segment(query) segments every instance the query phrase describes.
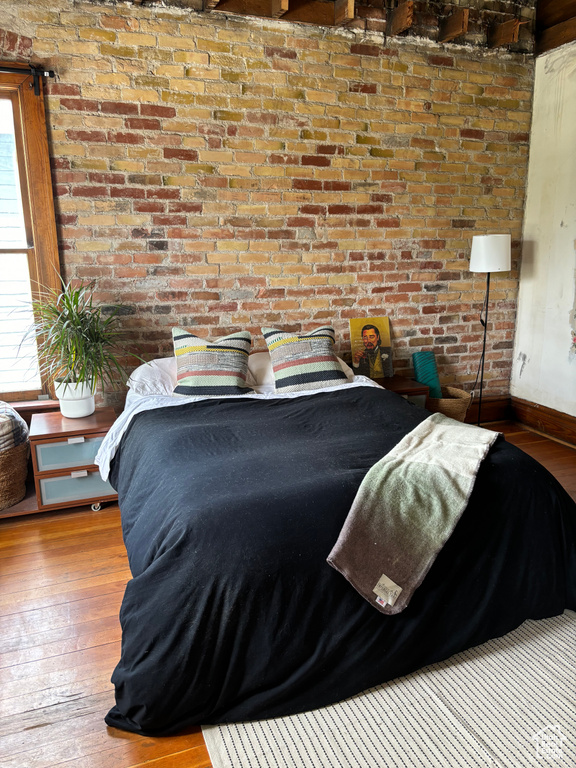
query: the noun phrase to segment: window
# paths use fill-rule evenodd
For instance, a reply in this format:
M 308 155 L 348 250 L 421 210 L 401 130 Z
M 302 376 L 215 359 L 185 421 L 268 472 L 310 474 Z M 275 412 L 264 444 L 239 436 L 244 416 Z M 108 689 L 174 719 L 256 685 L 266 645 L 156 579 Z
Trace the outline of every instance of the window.
M 22 66 L 21 71 L 3 72 L 3 68 L 20 70 L 19 64 L 0 64 L 0 400 L 34 399 L 45 389 L 38 373 L 35 341 L 21 346 L 22 337 L 32 321 L 29 303 L 32 295 L 36 295 L 40 287 L 57 288 L 59 284 L 59 268 L 56 231 L 42 90 L 35 96 L 32 75 L 28 67 Z

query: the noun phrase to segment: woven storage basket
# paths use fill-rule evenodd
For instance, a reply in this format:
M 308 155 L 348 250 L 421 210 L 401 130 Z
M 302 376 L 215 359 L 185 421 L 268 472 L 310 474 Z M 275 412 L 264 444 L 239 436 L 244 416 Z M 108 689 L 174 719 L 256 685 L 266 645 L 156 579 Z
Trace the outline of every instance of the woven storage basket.
M 26 493 L 26 481 L 28 466 L 29 446 L 29 442 L 27 441 L 15 447 L 0 451 L 0 510 L 3 510 L 16 504 L 23 499 Z
M 441 413 L 456 420 L 463 422 L 470 404 L 472 397 L 470 393 L 455 387 L 441 387 L 443 398 L 428 398 L 426 407 L 429 411 Z

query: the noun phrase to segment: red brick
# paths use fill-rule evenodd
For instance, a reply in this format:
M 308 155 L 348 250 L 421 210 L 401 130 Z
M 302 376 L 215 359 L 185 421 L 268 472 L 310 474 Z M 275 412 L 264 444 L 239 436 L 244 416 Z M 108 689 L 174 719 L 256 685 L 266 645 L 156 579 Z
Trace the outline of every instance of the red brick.
M 295 60 L 297 59 L 297 55 L 295 51 L 290 49 L 278 47 L 265 46 L 264 52 L 267 57 L 276 57 Z
M 141 144 L 145 143 L 145 138 L 139 134 L 128 132 L 108 132 L 108 141 L 114 143 L 130 144 L 132 145 Z
M 170 212 L 177 213 L 181 212 L 186 213 L 202 213 L 202 203 L 196 202 L 186 202 L 180 201 L 178 202 L 172 202 L 168 204 L 168 209 Z
M 170 147 L 166 147 L 163 151 L 164 157 L 167 159 L 176 159 L 195 162 L 198 160 L 198 152 L 195 150 L 189 150 L 181 148 Z
M 99 109 L 99 103 L 94 100 L 75 98 L 60 98 L 60 106 L 71 111 L 82 111 L 97 112 Z
M 312 250 L 333 250 L 338 248 L 338 244 L 337 241 L 314 241 L 312 244 Z
M 76 224 L 77 220 L 77 215 L 73 214 L 56 214 L 55 218 L 58 224 L 62 226 L 68 226 Z
M 145 267 L 125 266 L 127 267 L 115 268 L 114 273 L 115 277 L 123 279 L 124 278 L 130 279 L 139 278 L 143 278 L 147 276 L 147 270 Z
M 430 54 L 428 58 L 429 63 L 434 66 L 439 66 L 454 67 L 454 59 L 449 56 L 440 55 L 436 54 Z
M 103 186 L 76 186 L 72 191 L 72 196 L 77 197 L 102 197 L 107 195 L 107 187 Z
M 127 102 L 102 102 L 101 107 L 101 111 L 104 113 L 124 115 L 134 115 L 138 114 L 138 106 L 139 105 Z
M 183 291 L 159 291 L 155 294 L 157 301 L 166 301 L 170 302 L 179 301 L 185 301 L 189 298 L 187 292 Z
M 177 188 L 170 188 L 169 187 L 165 188 L 145 189 L 146 198 L 151 199 L 178 200 L 180 196 L 180 190 Z
M 257 292 L 256 298 L 262 299 L 263 298 L 284 298 L 286 294 L 286 290 L 281 288 L 275 289 L 270 289 L 262 288 Z
M 152 217 L 152 221 L 154 225 L 159 226 L 171 226 L 175 227 L 177 226 L 181 227 L 186 225 L 187 221 L 186 216 L 181 215 L 169 214 L 157 214 Z
M 153 202 L 146 201 L 144 202 L 138 202 L 134 203 L 134 211 L 144 213 L 160 213 L 164 212 L 165 208 L 165 203 Z
M 61 83 L 48 78 L 45 79 L 46 89 L 51 95 L 66 96 L 74 96 L 78 97 L 82 94 L 79 85 Z
M 346 181 L 323 181 L 323 189 L 326 191 L 349 191 L 351 188 L 351 183 Z
M 107 140 L 106 134 L 102 131 L 92 130 L 94 131 L 68 129 L 65 134 L 70 141 L 76 141 L 90 143 L 106 142 Z
M 378 46 L 374 45 L 362 44 L 352 44 L 350 50 L 352 54 L 356 54 L 361 56 L 365 56 L 378 57 L 383 54 L 383 49 Z
M 143 189 L 131 187 L 123 186 L 125 187 L 110 187 L 110 196 L 114 198 L 120 198 L 141 199 L 145 197 L 146 191 Z
M 246 120 L 250 123 L 258 123 L 268 125 L 276 125 L 278 122 L 278 117 L 275 113 L 263 112 L 246 112 Z
M 323 154 L 332 155 L 336 154 L 343 155 L 344 153 L 344 148 L 340 146 L 334 145 L 319 145 L 317 148 L 317 154 Z
M 133 130 L 161 130 L 161 124 L 158 119 L 144 118 L 130 117 L 125 119 L 124 123 L 126 128 Z
M 27 57 L 31 54 L 33 45 L 33 40 L 26 36 L 19 36 L 17 43 L 16 50 L 17 54 L 21 57 Z
M 292 180 L 292 186 L 294 189 L 309 190 L 322 190 L 322 182 L 310 179 L 298 179 L 296 178 Z
M 157 117 L 172 118 L 176 116 L 176 109 L 173 107 L 169 107 L 151 104 L 140 104 L 140 114 L 144 116 Z
M 216 136 L 223 137 L 227 133 L 225 126 L 218 124 L 210 123 L 205 124 L 198 124 L 198 133 L 201 135 L 212 136 Z M 231 126 L 227 129 L 230 131 L 234 127 Z M 229 133 L 228 135 L 233 135 Z
M 301 161 L 303 166 L 310 166 L 329 167 L 331 164 L 331 160 L 329 157 L 321 155 L 303 155 Z
M 444 249 L 446 245 L 445 240 L 421 240 L 419 244 L 421 248 L 426 249 Z
M 15 33 L 11 31 L 7 31 L 3 30 L 4 34 L 3 44 L 3 48 L 6 52 L 13 53 L 17 51 L 19 40 L 19 36 Z
M 377 94 L 377 84 L 363 83 L 355 82 L 357 83 L 350 83 L 349 87 L 349 91 L 353 93 Z
M 170 228 L 167 233 L 167 236 L 172 239 L 200 239 L 200 229 L 182 228 Z
M 462 138 L 466 138 L 480 140 L 484 139 L 486 133 L 482 130 L 474 129 L 461 129 L 460 134 Z
M 134 21 L 131 19 L 119 16 L 105 16 L 101 17 L 101 27 L 112 29 L 127 31 L 134 30 Z
M 273 154 L 269 155 L 268 161 L 270 164 L 295 165 L 299 163 L 299 156 L 295 155 Z
M 352 205 L 342 204 L 334 204 L 328 206 L 328 215 L 348 215 L 356 213 L 356 207 Z
M 70 160 L 66 158 L 51 158 L 50 164 L 53 169 L 69 169 L 71 166 Z
M 314 227 L 316 223 L 315 219 L 300 216 L 302 217 L 288 217 L 286 222 L 288 227 Z
M 76 184 L 86 182 L 87 178 L 86 173 L 82 172 L 78 172 L 62 170 L 57 170 L 53 172 L 53 177 L 57 183 L 65 183 Z

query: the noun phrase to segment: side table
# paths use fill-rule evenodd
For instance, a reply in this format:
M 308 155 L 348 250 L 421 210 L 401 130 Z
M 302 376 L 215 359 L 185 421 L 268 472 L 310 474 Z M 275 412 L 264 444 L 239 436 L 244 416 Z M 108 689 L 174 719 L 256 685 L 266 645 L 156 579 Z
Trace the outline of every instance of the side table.
M 117 501 L 117 494 L 109 483 L 103 480 L 94 461 L 97 452 L 107 432 L 115 420 L 114 410 L 109 407 L 96 409 L 92 415 L 82 418 L 66 418 L 59 412 L 32 414 L 29 435 L 38 507 L 38 511 L 46 511 L 91 504 L 93 511 L 99 511 L 102 501 Z
M 429 394 L 429 387 L 411 379 L 398 375 L 390 377 L 373 379 L 387 390 L 395 392 L 411 402 L 424 408 Z

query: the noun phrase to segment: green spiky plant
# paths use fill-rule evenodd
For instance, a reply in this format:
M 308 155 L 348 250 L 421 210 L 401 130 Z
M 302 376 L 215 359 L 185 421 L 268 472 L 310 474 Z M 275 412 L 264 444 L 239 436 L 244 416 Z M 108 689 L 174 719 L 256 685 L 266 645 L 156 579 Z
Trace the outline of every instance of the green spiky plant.
M 40 373 L 48 383 L 83 384 L 89 386 L 93 395 L 99 381 L 103 389 L 108 384 L 114 388 L 121 381 L 125 380 L 125 370 L 121 360 L 127 354 L 124 345 L 125 336 L 119 324 L 120 305 L 111 307 L 94 302 L 94 281 L 77 285 L 62 280 L 62 290 L 46 289 L 32 304 L 35 320 L 27 335 L 36 336 Z M 142 359 L 131 353 L 135 358 Z

